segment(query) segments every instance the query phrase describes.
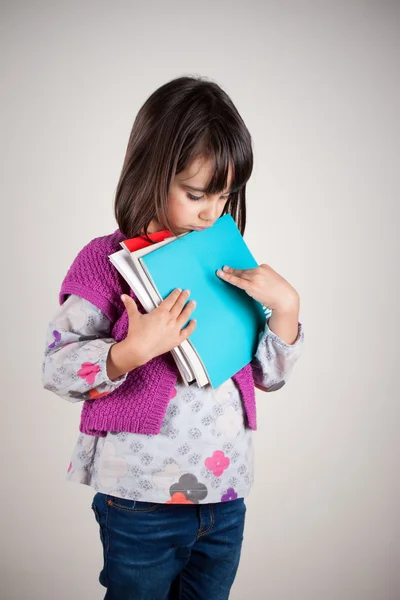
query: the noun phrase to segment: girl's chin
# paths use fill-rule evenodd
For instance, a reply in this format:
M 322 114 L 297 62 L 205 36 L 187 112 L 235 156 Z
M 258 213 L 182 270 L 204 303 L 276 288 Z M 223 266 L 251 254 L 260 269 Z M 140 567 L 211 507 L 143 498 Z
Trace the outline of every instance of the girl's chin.
M 150 223 L 148 229 L 148 233 L 154 233 L 160 231 L 166 230 L 166 226 L 161 225 L 156 219 L 153 219 Z M 179 225 L 176 225 L 172 224 L 173 228 L 173 230 L 177 236 L 192 231 L 192 228 L 188 227 L 183 227 Z
M 155 233 L 159 231 L 161 231 L 165 229 L 157 220 L 153 219 L 150 223 L 148 229 L 148 233 Z

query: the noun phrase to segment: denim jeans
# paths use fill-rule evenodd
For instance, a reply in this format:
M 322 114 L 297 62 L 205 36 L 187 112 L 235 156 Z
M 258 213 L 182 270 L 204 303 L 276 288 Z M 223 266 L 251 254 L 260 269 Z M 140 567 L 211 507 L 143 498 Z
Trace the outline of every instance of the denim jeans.
M 243 498 L 225 502 L 205 504 L 163 504 L 130 500 L 96 492 L 93 499 L 92 508 L 100 530 L 104 563 L 99 578 L 100 583 L 107 588 L 104 600 L 227 600 L 239 565 L 245 520 L 246 506 Z

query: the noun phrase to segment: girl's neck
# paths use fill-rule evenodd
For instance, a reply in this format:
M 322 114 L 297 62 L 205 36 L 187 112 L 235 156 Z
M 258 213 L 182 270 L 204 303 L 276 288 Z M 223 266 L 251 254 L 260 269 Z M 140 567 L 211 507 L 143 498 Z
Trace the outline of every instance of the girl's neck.
M 153 219 L 150 223 L 148 229 L 148 233 L 155 233 L 164 229 L 156 219 Z M 143 229 L 141 233 L 144 234 L 144 230 Z

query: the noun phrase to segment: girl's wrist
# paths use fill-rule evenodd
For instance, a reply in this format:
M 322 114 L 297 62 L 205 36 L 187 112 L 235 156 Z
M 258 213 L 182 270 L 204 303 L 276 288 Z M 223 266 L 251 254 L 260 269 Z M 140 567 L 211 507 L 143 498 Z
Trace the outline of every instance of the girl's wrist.
M 107 374 L 110 380 L 115 380 L 145 363 L 140 360 L 139 356 L 127 346 L 126 337 L 125 339 L 112 345 L 108 354 L 106 364 Z
M 297 293 L 287 297 L 284 302 L 281 302 L 277 307 L 271 307 L 273 313 L 281 315 L 292 315 L 297 312 L 299 314 L 300 306 L 300 298 Z
M 268 328 L 287 344 L 292 345 L 296 340 L 298 336 L 298 329 L 299 307 L 295 305 L 294 307 L 285 309 L 280 311 L 278 310 L 272 310 L 272 314 L 268 320 Z

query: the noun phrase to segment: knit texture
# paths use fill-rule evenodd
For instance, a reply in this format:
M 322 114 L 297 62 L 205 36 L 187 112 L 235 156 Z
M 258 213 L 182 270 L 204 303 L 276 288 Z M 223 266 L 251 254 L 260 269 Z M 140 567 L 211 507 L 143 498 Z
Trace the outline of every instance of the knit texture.
M 84 400 L 79 429 L 82 433 L 104 437 L 107 431 L 123 431 L 133 433 L 158 434 L 176 383 L 179 373 L 171 353 L 169 352 L 154 358 L 143 365 L 129 372 L 124 383 L 107 395 L 93 400 Z M 71 293 L 84 298 L 99 308 L 110 320 L 112 324 L 111 336 L 118 342 L 127 337 L 129 321 L 126 310 L 120 298 L 122 293 L 129 294 L 135 301 L 141 313 L 146 313 L 133 292 L 109 260 L 108 256 L 120 249 L 120 242 L 127 238 L 117 229 L 113 234 L 96 238 L 87 244 L 79 253 L 69 269 L 62 283 L 59 299 L 61 305 Z M 251 364 L 249 363 L 237 373 L 232 378 L 240 391 L 247 417 L 249 428 L 256 430 L 255 388 Z

